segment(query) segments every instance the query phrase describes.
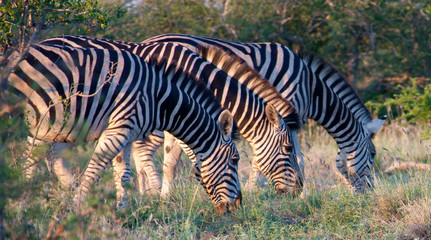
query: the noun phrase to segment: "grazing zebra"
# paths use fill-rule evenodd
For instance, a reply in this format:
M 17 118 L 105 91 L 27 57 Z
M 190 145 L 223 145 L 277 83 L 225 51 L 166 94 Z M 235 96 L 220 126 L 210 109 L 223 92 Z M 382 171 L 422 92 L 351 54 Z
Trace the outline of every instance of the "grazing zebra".
M 230 55 L 218 48 L 200 48 L 206 57 L 210 57 L 215 66 L 180 45 L 174 44 L 141 44 L 80 36 L 61 36 L 43 41 L 42 44 L 52 44 L 67 45 L 75 47 L 89 47 L 119 49 L 133 52 L 147 60 L 154 59 L 163 59 L 179 68 L 184 68 L 184 72 L 196 72 L 200 74 L 199 79 L 209 87 L 223 107 L 231 111 L 240 132 L 250 144 L 253 149 L 253 163 L 273 183 L 276 190 L 297 194 L 302 190 L 303 178 L 295 156 L 292 151 L 291 136 L 289 128 L 277 113 L 276 109 L 290 121 L 296 123 L 297 116 L 289 102 L 284 98 L 265 80 L 240 59 Z M 152 135 L 152 141 L 146 140 L 135 143 L 133 154 L 136 163 L 140 188 L 140 192 L 143 193 L 143 172 L 156 172 L 154 171 L 145 171 L 145 168 L 154 168 L 151 157 L 154 152 L 161 142 L 157 135 Z M 233 76 L 232 78 L 216 77 L 226 73 Z M 173 170 L 168 174 L 171 183 L 173 178 Z M 224 71 L 221 71 L 216 67 L 220 67 Z M 173 150 L 165 148 L 166 151 Z M 154 180 L 160 177 L 153 177 Z M 162 132 L 158 132 L 159 137 Z
M 239 57 L 256 70 L 274 86 L 280 93 L 284 97 L 292 103 L 299 115 L 302 122 L 306 122 L 308 118 L 315 120 L 326 129 L 336 141 L 339 149 L 336 159 L 337 168 L 350 183 L 356 191 L 362 192 L 367 188 L 373 186 L 373 179 L 371 173 L 375 149 L 371 139 L 374 133 L 381 128 L 387 116 L 373 120 L 370 114 L 358 96 L 352 89 L 343 76 L 335 69 L 317 58 L 310 56 L 301 58 L 285 46 L 275 43 L 245 43 L 229 41 L 205 37 L 177 34 L 165 34 L 145 40 L 144 44 L 159 42 L 174 42 L 185 46 L 195 52 L 199 51 L 198 46 L 204 44 L 217 46 Z M 300 152 L 299 145 L 295 131 L 293 132 L 295 151 L 301 162 L 303 162 Z
M 234 145 L 231 135 L 233 124 L 232 116 L 228 110 L 222 110 L 216 100 L 203 84 L 186 80 L 192 77 L 166 65 L 163 61 L 148 64 L 138 56 L 126 51 L 76 48 L 54 45 L 41 45 L 33 44 L 25 57 L 13 71 L 8 80 L 12 91 L 26 99 L 26 114 L 31 135 L 40 140 L 51 142 L 85 142 L 97 140 L 93 155 L 84 173 L 73 202 L 79 207 L 91 186 L 99 178 L 98 174 L 110 164 L 113 158 L 123 150 L 129 151 L 132 142 L 146 137 L 155 129 L 166 130 L 189 146 L 195 154 L 196 158 L 194 169 L 196 175 L 212 199 L 217 212 L 224 213 L 227 207 L 238 207 L 241 200 L 241 194 L 237 171 L 239 155 Z M 182 84 L 188 86 L 179 88 Z

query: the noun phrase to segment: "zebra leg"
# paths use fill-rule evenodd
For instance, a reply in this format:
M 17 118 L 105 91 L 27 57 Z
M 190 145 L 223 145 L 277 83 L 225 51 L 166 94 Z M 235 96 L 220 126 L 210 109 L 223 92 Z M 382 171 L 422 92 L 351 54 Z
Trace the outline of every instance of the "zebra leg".
M 173 182 L 175 177 L 176 167 L 181 157 L 182 149 L 174 136 L 167 132 L 165 132 L 164 152 L 163 175 L 163 181 L 161 193 L 161 197 L 167 197 L 173 185 Z
M 151 134 L 144 140 L 136 141 L 133 144 L 133 150 L 132 152 L 136 167 L 140 194 L 143 195 L 146 193 L 154 194 L 159 192 L 161 188 L 161 180 L 159 172 L 157 170 L 153 156 L 153 155 L 157 150 L 163 142 L 163 132 L 159 131 L 156 131 Z M 149 182 L 146 185 L 146 179 Z
M 79 185 L 75 196 L 73 200 L 76 209 L 80 209 L 80 204 L 84 201 L 88 192 L 91 188 L 94 183 L 100 178 L 99 173 L 101 173 L 108 165 L 112 164 L 112 159 L 119 154 L 128 143 L 129 141 L 129 130 L 120 128 L 121 129 L 113 127 L 112 129 L 107 129 L 98 140 L 91 158 L 83 174 L 81 183 Z
M 367 188 L 372 186 L 373 178 L 370 169 L 366 167 L 360 172 L 358 173 L 356 168 L 350 165 L 351 163 L 346 159 L 355 159 L 354 155 L 355 152 L 348 154 L 341 150 L 339 150 L 336 159 L 336 165 L 338 170 L 341 174 L 340 179 L 342 184 L 350 187 L 353 192 L 357 192 L 362 193 Z
M 257 165 L 256 160 L 255 162 L 253 157 L 252 163 L 252 167 L 250 173 L 249 179 L 245 187 L 245 189 L 249 191 L 253 191 L 255 188 L 257 184 L 257 180 L 258 180 L 261 173 Z
M 71 172 L 67 167 L 65 159 L 61 155 L 62 150 L 73 144 L 68 143 L 49 143 L 35 139 L 34 146 L 38 146 L 44 144 L 50 144 L 52 147 L 52 151 L 48 152 L 45 159 L 47 166 L 48 170 L 55 173 L 60 182 L 63 186 L 70 187 L 73 183 L 73 176 Z M 26 179 L 30 180 L 33 176 L 37 164 L 39 160 L 36 159 L 32 156 L 33 138 L 29 136 L 27 139 L 25 156 L 27 156 L 24 165 L 24 172 Z
M 128 202 L 127 198 L 128 194 L 126 189 L 124 187 L 126 183 L 130 181 L 130 158 L 131 144 L 127 144 L 121 153 L 116 156 L 112 163 L 113 164 L 114 178 L 117 194 L 117 209 L 120 210 L 128 206 Z
M 23 167 L 23 172 L 26 179 L 30 181 L 33 176 L 35 171 L 38 163 L 39 163 L 40 159 L 37 159 L 33 156 L 32 151 L 34 150 L 34 146 L 38 146 L 45 143 L 45 142 L 35 139 L 32 137 L 28 136 L 27 139 L 24 155 L 27 158 L 24 160 Z
M 52 163 L 53 167 L 52 168 L 58 179 L 63 186 L 68 187 L 72 186 L 72 185 L 74 181 L 72 173 L 68 167 L 67 168 L 66 160 L 61 155 L 63 150 L 68 147 L 75 144 L 65 143 L 56 143 L 53 148 L 51 154 L 49 154 L 47 158 L 48 164 Z

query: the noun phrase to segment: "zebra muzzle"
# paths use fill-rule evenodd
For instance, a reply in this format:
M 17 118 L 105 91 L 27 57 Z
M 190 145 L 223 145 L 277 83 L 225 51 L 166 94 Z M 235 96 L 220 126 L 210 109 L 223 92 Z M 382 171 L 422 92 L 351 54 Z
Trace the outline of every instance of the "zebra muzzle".
M 277 185 L 276 184 L 275 189 L 278 193 L 285 194 L 289 194 L 293 196 L 297 196 L 301 194 L 303 188 L 302 183 L 301 181 L 301 183 L 297 181 L 296 182 L 294 186 L 286 185 Z
M 241 191 L 234 199 L 233 201 L 229 203 L 223 202 L 219 202 L 214 204 L 217 214 L 222 215 L 226 214 L 228 211 L 233 212 L 237 210 L 240 206 L 242 203 L 242 196 Z
M 224 215 L 227 211 L 227 205 L 229 205 L 225 202 L 218 202 L 220 203 L 215 203 L 215 209 L 217 213 L 217 214 L 222 215 Z

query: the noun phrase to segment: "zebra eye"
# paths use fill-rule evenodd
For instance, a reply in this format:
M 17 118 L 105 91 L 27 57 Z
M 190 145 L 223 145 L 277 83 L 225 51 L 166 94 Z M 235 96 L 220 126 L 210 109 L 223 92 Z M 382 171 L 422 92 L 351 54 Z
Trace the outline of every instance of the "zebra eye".
M 370 153 L 372 158 L 374 158 L 376 154 L 376 151 L 371 150 L 369 151 Z
M 368 149 L 369 152 L 372 157 L 373 158 L 374 158 L 376 154 L 376 150 L 374 144 L 370 143 Z
M 291 151 L 293 147 L 290 143 L 285 143 L 284 145 L 283 143 L 283 147 L 286 149 L 284 150 Z
M 292 145 L 287 143 L 283 143 L 281 147 L 281 149 L 280 149 L 282 154 L 287 155 L 291 153 L 292 151 Z

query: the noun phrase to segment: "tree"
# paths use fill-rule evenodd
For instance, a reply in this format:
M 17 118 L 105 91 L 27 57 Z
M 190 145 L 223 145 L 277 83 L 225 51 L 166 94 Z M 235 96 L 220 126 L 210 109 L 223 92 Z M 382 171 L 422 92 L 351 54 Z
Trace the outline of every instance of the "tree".
M 55 26 L 64 23 L 69 24 L 73 23 L 78 24 L 85 24 L 89 29 L 98 25 L 105 28 L 109 23 L 110 19 L 107 14 L 100 10 L 98 2 L 93 0 L 87 0 L 83 1 L 79 0 L 21 0 L 11 1 L 2 1 L 0 5 L 0 63 L 1 91 L 5 90 L 6 80 L 10 72 L 25 52 L 29 45 Z M 9 59 L 10 55 L 15 51 L 19 53 L 15 58 Z
M 16 146 L 17 141 L 24 138 L 28 133 L 25 126 L 24 118 L 15 116 L 23 112 L 20 107 L 23 99 L 11 99 L 12 95 L 7 90 L 7 80 L 9 75 L 19 61 L 27 51 L 30 44 L 38 40 L 56 25 L 63 24 L 77 24 L 84 25 L 88 28 L 93 28 L 96 26 L 105 27 L 109 24 L 110 18 L 105 12 L 101 10 L 98 2 L 94 0 L 19 0 L 11 1 L 0 1 L 0 121 L 0 231 L 0 239 L 4 239 L 7 234 L 4 228 L 4 222 L 11 219 L 5 219 L 4 210 L 10 198 L 16 198 L 29 188 L 28 184 L 19 181 L 22 175 L 19 168 L 10 153 L 10 146 Z M 28 233 L 18 233 L 28 237 Z M 19 224 L 11 224 L 15 226 Z
M 95 35 L 114 39 L 132 41 L 142 41 L 155 35 L 167 33 L 178 33 L 200 35 L 244 42 L 256 42 L 269 41 L 278 42 L 298 51 L 313 52 L 332 64 L 345 74 L 354 87 L 361 83 L 386 78 L 431 77 L 431 63 L 430 48 L 431 30 L 430 25 L 431 5 L 426 0 L 410 1 L 373 1 L 369 0 L 351 1 L 306 0 L 302 1 L 269 0 L 209 0 L 205 1 L 189 0 L 181 0 L 163 1 L 157 0 L 135 1 L 127 0 L 128 12 L 125 16 L 114 21 L 111 28 L 94 31 Z M 123 0 L 107 0 L 107 7 L 120 3 Z

